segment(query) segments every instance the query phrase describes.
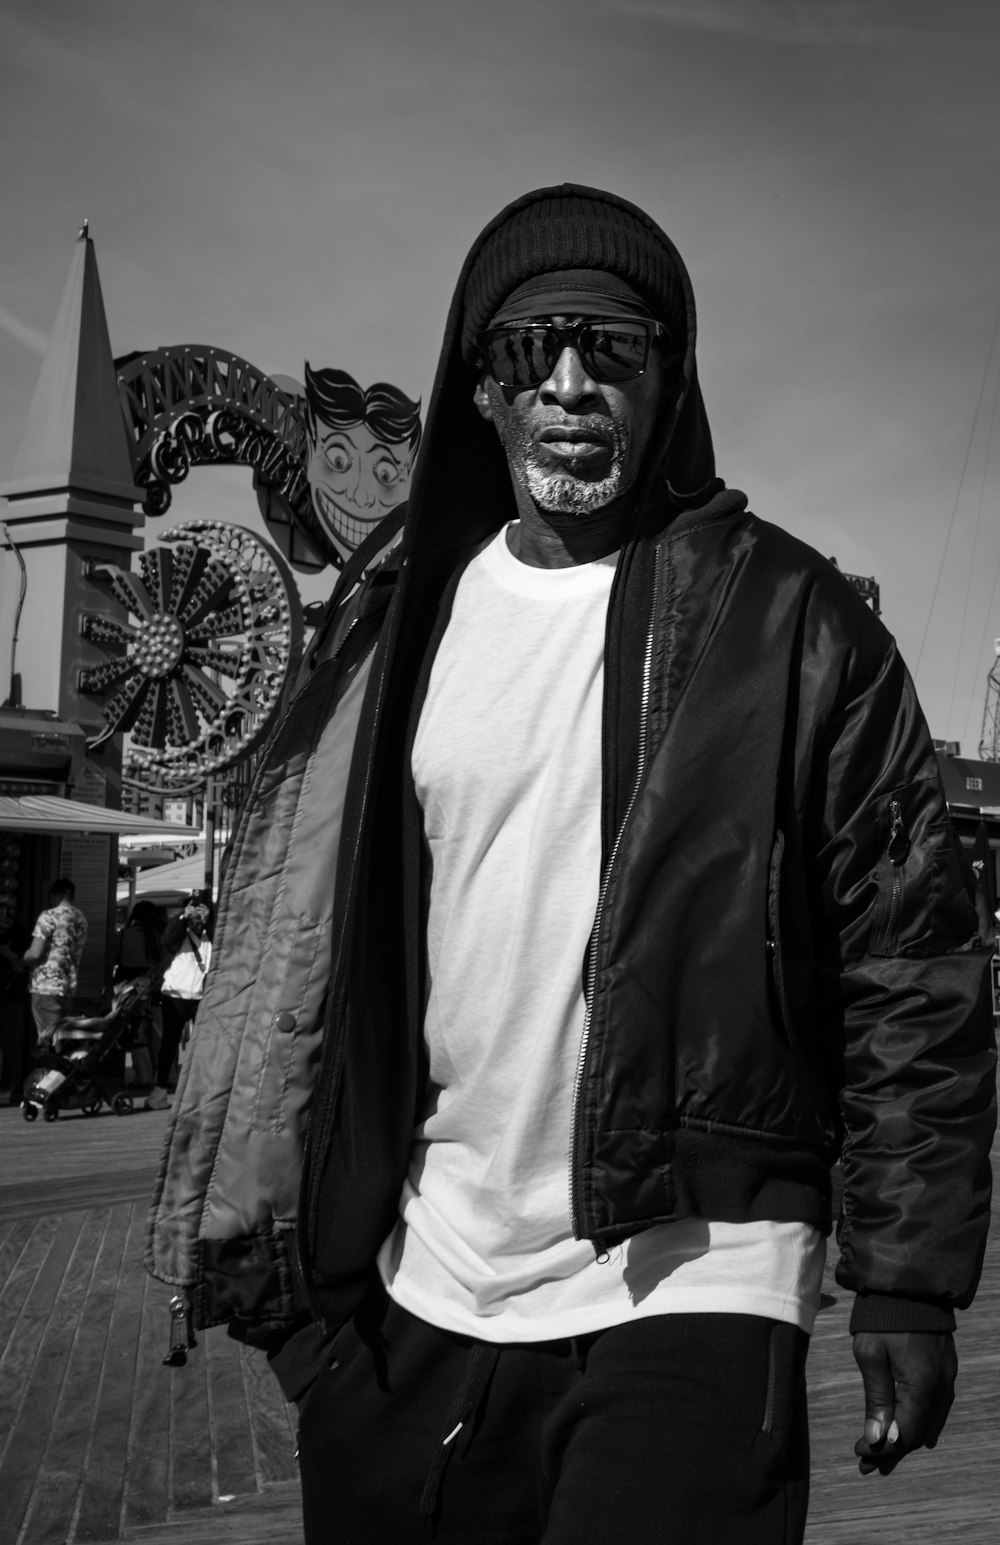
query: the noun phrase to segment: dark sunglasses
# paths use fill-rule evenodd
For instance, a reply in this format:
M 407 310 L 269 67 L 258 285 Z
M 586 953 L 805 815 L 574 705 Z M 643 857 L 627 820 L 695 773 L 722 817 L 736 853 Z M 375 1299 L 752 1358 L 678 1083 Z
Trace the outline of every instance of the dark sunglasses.
M 515 324 L 488 329 L 480 333 L 477 340 L 483 367 L 500 386 L 522 388 L 534 386 L 548 379 L 565 347 L 576 350 L 588 375 L 597 383 L 621 382 L 639 376 L 647 368 L 652 342 L 666 336 L 666 329 L 658 321 L 642 318 L 590 318 L 559 326 L 550 321 Z

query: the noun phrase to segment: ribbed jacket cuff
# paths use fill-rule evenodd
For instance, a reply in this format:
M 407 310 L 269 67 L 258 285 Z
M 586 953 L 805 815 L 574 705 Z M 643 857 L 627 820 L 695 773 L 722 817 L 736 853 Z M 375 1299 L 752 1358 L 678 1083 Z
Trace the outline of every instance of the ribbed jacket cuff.
M 872 1292 L 858 1294 L 855 1299 L 849 1328 L 851 1334 L 863 1332 L 911 1332 L 942 1333 L 953 1332 L 956 1326 L 955 1315 L 952 1309 L 929 1301 Z

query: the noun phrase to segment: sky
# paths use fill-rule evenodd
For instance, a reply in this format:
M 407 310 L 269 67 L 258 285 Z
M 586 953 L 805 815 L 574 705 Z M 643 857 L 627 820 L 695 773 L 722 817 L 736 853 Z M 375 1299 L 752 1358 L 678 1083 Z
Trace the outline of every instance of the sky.
M 532 188 L 569 180 L 610 189 L 644 207 L 674 238 L 692 274 L 699 311 L 699 369 L 722 477 L 748 494 L 752 508 L 881 586 L 883 616 L 914 673 L 933 734 L 976 756 L 988 673 L 1000 628 L 1000 434 L 997 430 L 1000 298 L 1000 6 L 986 0 L 412 0 L 0 0 L 0 483 L 9 476 L 80 223 L 90 221 L 115 353 L 195 342 L 232 350 L 268 372 L 301 377 L 304 360 L 391 382 L 427 402 L 449 298 L 465 253 L 484 224 L 509 200 Z M 248 472 L 195 472 L 175 498 L 171 518 L 255 516 Z

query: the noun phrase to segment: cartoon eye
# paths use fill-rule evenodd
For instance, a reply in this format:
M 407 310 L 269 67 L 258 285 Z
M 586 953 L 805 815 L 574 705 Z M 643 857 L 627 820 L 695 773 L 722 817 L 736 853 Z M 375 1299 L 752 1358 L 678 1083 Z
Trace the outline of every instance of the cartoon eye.
M 351 467 L 351 458 L 347 450 L 342 446 L 334 444 L 326 448 L 324 452 L 324 458 L 329 468 L 336 473 L 344 473 Z
M 390 487 L 398 480 L 400 473 L 399 467 L 389 458 L 383 458 L 375 463 L 372 470 L 375 478 L 382 486 Z

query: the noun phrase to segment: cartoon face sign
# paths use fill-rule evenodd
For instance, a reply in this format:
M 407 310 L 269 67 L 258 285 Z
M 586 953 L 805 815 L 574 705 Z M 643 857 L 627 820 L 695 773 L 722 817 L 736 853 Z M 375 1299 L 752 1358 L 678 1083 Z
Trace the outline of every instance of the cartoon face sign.
M 347 372 L 331 369 L 313 371 L 307 362 L 305 368 L 306 421 L 309 443 L 307 473 L 314 509 L 341 556 L 347 557 L 406 496 L 421 433 L 420 406 L 388 383 L 376 383 L 364 391 Z
M 376 524 L 407 496 L 415 452 L 406 444 L 388 444 L 363 423 L 336 430 L 318 421 L 310 435 L 310 456 L 307 471 L 314 507 L 329 534 L 343 547 L 352 552 Z

